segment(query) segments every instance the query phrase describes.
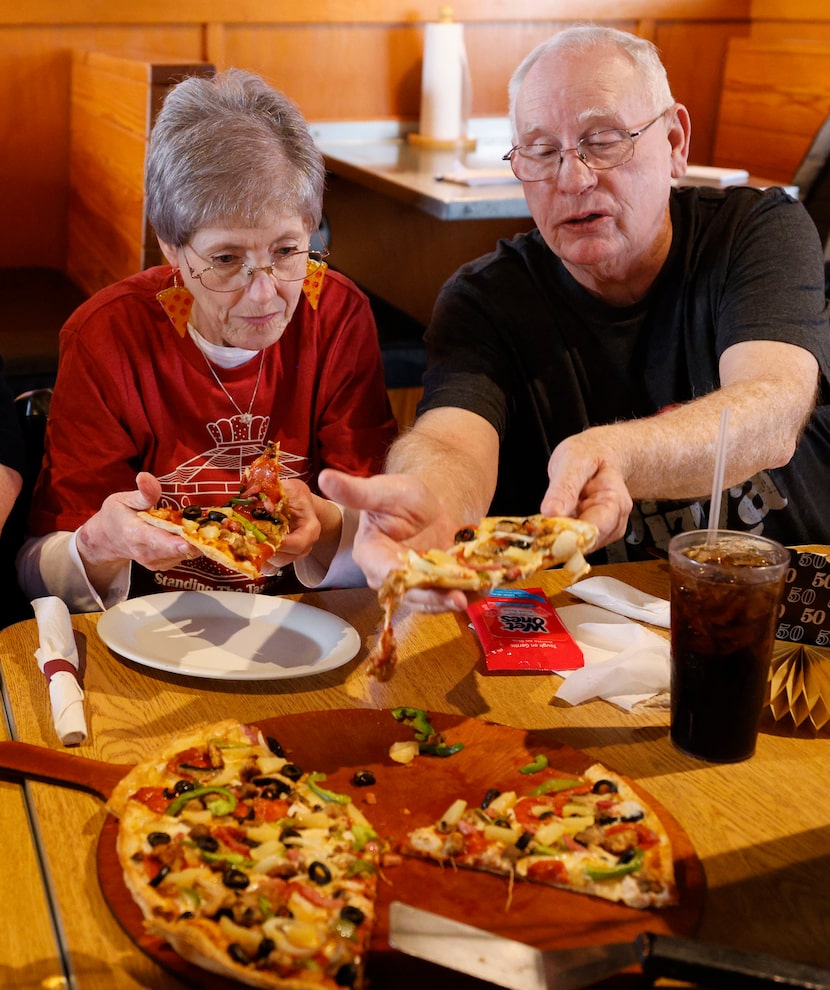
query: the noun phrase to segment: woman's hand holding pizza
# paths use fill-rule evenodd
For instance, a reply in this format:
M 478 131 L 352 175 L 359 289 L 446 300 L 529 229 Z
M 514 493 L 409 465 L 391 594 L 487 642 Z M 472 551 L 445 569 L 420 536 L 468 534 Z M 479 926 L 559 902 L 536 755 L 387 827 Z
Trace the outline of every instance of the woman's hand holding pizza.
M 90 580 L 94 586 L 107 573 L 112 573 L 123 567 L 126 561 L 135 561 L 150 569 L 164 570 L 174 566 L 184 559 L 197 556 L 198 550 L 179 536 L 148 525 L 138 517 L 137 512 L 152 507 L 161 496 L 161 487 L 155 476 L 142 471 L 136 478 L 136 490 L 111 494 L 106 498 L 100 510 L 84 523 L 78 533 L 78 549 Z

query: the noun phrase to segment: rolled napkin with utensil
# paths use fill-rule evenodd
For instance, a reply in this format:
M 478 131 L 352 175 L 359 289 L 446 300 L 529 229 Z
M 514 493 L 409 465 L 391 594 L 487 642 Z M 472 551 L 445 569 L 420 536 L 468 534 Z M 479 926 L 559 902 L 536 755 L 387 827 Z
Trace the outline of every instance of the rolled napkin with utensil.
M 85 741 L 88 734 L 83 705 L 83 691 L 79 681 L 79 659 L 69 612 L 65 603 L 57 597 L 49 596 L 33 600 L 32 604 L 38 628 L 40 646 L 34 653 L 40 668 L 48 680 L 55 730 L 63 745 L 79 745 Z
M 618 614 L 664 628 L 670 628 L 670 604 L 668 600 L 651 596 L 614 578 L 601 576 L 583 579 L 565 590 L 582 600 L 609 610 Z
M 584 666 L 575 670 L 558 672 L 565 680 L 556 693 L 556 697 L 573 705 L 596 698 L 600 698 L 628 710 L 638 707 L 666 707 L 670 683 L 669 640 L 627 618 L 587 603 L 557 608 L 558 616 L 583 652 Z

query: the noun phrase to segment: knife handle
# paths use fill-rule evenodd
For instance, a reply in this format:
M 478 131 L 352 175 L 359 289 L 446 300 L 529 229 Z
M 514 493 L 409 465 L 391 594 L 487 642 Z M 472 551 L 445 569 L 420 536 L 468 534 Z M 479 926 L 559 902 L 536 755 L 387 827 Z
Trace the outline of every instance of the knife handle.
M 769 955 L 741 950 L 685 938 L 644 932 L 637 936 L 635 943 L 643 972 L 652 979 L 662 977 L 688 981 L 713 990 L 815 990 L 830 990 L 830 970 Z

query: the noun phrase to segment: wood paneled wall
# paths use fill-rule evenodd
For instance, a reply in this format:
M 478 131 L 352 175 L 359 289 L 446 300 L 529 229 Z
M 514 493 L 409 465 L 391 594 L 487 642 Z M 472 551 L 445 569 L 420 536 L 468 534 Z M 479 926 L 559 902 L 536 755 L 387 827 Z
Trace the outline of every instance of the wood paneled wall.
M 316 0 L 315 4 L 295 4 L 287 0 L 204 0 L 189 4 L 172 4 L 167 0 L 71 0 L 28 0 L 0 3 L 0 131 L 3 153 L 0 169 L 0 211 L 6 236 L 0 239 L 0 266 L 36 264 L 65 268 L 68 237 L 71 51 L 78 48 L 125 55 L 145 53 L 190 62 L 211 62 L 221 69 L 234 64 L 259 72 L 295 99 L 309 120 L 395 118 L 418 119 L 423 25 L 437 18 L 439 0 Z M 677 97 L 689 104 L 695 119 L 695 156 L 701 162 L 710 160 L 723 57 L 729 37 L 748 34 L 749 0 L 523 0 L 455 0 L 455 18 L 463 22 L 473 80 L 473 115 L 497 115 L 506 112 L 506 83 L 515 65 L 535 44 L 566 23 L 590 18 L 651 37 L 663 49 Z
M 753 174 L 786 183 L 791 182 L 815 135 L 830 113 L 830 43 L 823 44 L 805 41 L 757 41 L 753 39 L 733 39 L 730 43 L 725 67 L 714 156 L 716 164 L 731 167 L 745 167 Z
M 285 0 L 204 0 L 190 4 L 170 4 L 168 0 L 28 0 L 0 4 L 0 133 L 3 151 L 0 169 L 0 208 L 5 236 L 0 241 L 0 265 L 43 264 L 65 269 L 68 241 L 71 51 L 79 48 L 126 55 L 144 53 L 189 62 L 211 62 L 221 69 L 234 64 L 260 72 L 295 99 L 309 120 L 418 118 L 423 25 L 437 17 L 438 0 L 323 0 L 301 5 Z M 689 106 L 694 120 L 693 158 L 703 164 L 712 160 L 724 57 L 730 38 L 785 31 L 788 37 L 830 37 L 830 19 L 824 0 L 556 0 L 454 0 L 455 17 L 463 23 L 472 73 L 474 115 L 496 115 L 506 112 L 506 80 L 522 56 L 539 41 L 568 22 L 597 20 L 652 38 L 662 51 L 677 98 Z

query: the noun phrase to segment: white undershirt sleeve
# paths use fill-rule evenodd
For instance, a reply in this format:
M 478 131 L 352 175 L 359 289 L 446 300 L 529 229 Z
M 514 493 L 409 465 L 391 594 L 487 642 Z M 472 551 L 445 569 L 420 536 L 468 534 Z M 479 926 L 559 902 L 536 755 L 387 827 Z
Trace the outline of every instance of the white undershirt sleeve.
M 364 587 L 366 583 L 365 576 L 353 559 L 351 552 L 359 520 L 359 512 L 334 503 L 341 513 L 341 534 L 338 548 L 327 571 L 320 563 L 308 556 L 295 562 L 294 567 L 297 578 L 304 586 L 316 590 L 337 587 Z
M 17 556 L 17 570 L 19 584 L 25 595 L 31 599 L 46 596 L 57 596 L 65 602 L 70 612 L 76 613 L 101 611 L 125 600 L 129 594 L 131 566 L 127 561 L 102 597 L 98 594 L 88 580 L 77 546 L 77 532 L 58 531 L 42 537 L 32 537 L 26 541 Z

